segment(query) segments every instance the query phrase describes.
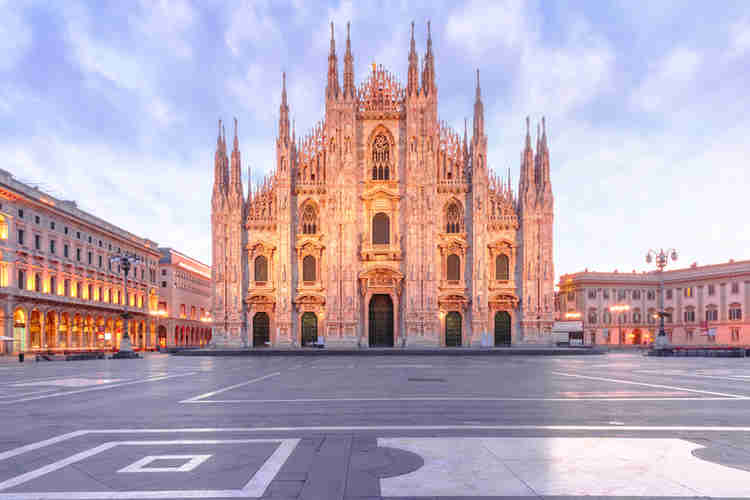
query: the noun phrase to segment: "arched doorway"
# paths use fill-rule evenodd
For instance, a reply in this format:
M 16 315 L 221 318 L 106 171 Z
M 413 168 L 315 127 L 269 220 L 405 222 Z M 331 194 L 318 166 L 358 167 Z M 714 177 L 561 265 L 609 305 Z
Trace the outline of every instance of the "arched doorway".
M 495 346 L 511 345 L 511 319 L 510 314 L 506 311 L 498 311 L 495 315 L 494 326 Z
M 302 315 L 301 322 L 301 331 L 302 329 L 301 342 L 301 346 L 311 346 L 317 342 L 317 318 L 314 312 L 306 312 Z
M 166 326 L 162 325 L 161 324 L 158 328 L 158 348 L 161 349 L 166 349 L 167 345 L 167 330 Z
M 263 312 L 257 312 L 253 318 L 253 347 L 265 347 L 270 345 L 270 319 L 267 313 Z
M 372 296 L 369 306 L 369 345 L 372 347 L 394 347 L 394 311 L 393 302 L 389 294 L 377 294 Z
M 25 311 L 21 308 L 17 308 L 14 313 L 13 320 L 13 338 L 14 338 L 12 351 L 25 352 L 27 346 L 26 331 L 27 323 Z
M 42 346 L 41 316 L 41 312 L 38 310 L 33 310 L 30 315 L 29 334 L 31 341 L 31 349 L 40 349 Z
M 460 347 L 462 344 L 462 319 L 461 314 L 455 311 L 452 311 L 447 314 L 445 321 L 445 342 L 447 347 Z
M 642 333 L 640 329 L 635 329 L 631 335 L 632 335 L 632 344 L 637 345 L 641 344 L 642 342 Z

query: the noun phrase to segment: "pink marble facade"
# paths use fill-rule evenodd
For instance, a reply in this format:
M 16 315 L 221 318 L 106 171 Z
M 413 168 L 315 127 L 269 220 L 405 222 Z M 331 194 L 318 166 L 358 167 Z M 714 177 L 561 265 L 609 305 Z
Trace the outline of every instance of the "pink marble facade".
M 443 346 L 458 339 L 463 346 L 495 343 L 495 316 L 502 312 L 511 318 L 512 342 L 547 343 L 554 316 L 553 205 L 546 131 L 539 129 L 534 149 L 527 120 L 518 192 L 489 169 L 483 107 L 478 70 L 471 129 L 466 125 L 462 136 L 439 119 L 436 62 L 428 27 L 427 49 L 420 67 L 412 30 L 406 87 L 385 68 L 375 65 L 363 81 L 355 87 L 353 55 L 347 29 L 342 85 L 338 73 L 338 59 L 332 32 L 323 119 L 301 138 L 291 129 L 284 77 L 282 85 L 275 168 L 257 185 L 243 193 L 236 120 L 231 152 L 221 122 L 215 155 L 212 221 L 213 342 L 218 346 L 300 346 L 315 334 L 331 346 L 369 346 L 376 337 L 396 346 Z M 447 322 L 452 325 L 451 342 L 446 339 Z

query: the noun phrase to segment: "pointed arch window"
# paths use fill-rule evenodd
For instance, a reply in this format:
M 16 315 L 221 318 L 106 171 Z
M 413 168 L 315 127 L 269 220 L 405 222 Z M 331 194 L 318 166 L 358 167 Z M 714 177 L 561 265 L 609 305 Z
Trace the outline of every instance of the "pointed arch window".
M 461 209 L 456 202 L 451 202 L 446 209 L 446 233 L 457 233 L 462 232 L 463 228 Z
M 450 281 L 456 281 L 460 280 L 460 259 L 458 255 L 454 254 L 450 254 L 447 258 L 447 279 Z
M 264 282 L 268 281 L 268 263 L 266 257 L 261 255 L 255 258 L 254 265 L 254 273 L 256 282 Z
M 317 219 L 317 214 L 315 209 L 312 204 L 308 204 L 304 207 L 301 219 L 302 231 L 303 234 L 316 234 L 318 226 Z
M 390 145 L 387 137 L 383 134 L 378 134 L 375 138 L 372 145 L 372 163 L 373 167 L 372 172 L 372 180 L 389 180 L 390 176 Z
M 312 282 L 316 281 L 316 259 L 312 255 L 308 255 L 303 258 L 303 282 Z
M 496 280 L 509 280 L 509 261 L 507 255 L 501 254 L 496 257 Z
M 375 215 L 372 222 L 372 240 L 373 244 L 390 244 L 390 223 L 388 215 L 382 212 Z

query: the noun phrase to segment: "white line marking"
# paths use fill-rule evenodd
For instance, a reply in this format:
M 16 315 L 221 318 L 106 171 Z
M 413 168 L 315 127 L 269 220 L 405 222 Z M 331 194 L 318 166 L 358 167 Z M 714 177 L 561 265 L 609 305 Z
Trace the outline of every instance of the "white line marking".
M 179 402 L 181 403 L 190 403 L 195 402 L 224 392 L 260 381 L 272 377 L 277 376 L 281 374 L 281 372 L 276 372 L 269 374 L 244 382 L 230 386 L 214 391 L 196 396 L 192 398 L 185 400 Z
M 549 373 L 563 376 L 570 377 L 611 382 L 632 385 L 636 385 L 648 387 L 675 390 L 697 393 L 706 394 L 728 398 L 739 399 L 746 399 L 750 396 L 744 395 L 739 395 L 700 390 L 666 385 L 658 384 L 652 384 L 626 380 L 592 376 L 561 372 L 553 371 Z
M 57 392 L 52 394 L 48 394 L 31 397 L 26 397 L 8 401 L 0 401 L 0 405 L 36 400 L 54 397 L 72 395 L 86 392 L 102 390 L 142 383 L 158 381 L 195 374 L 196 372 L 190 372 L 180 374 L 149 378 L 116 384 L 91 387 L 84 389 L 69 391 Z
M 691 377 L 704 378 L 725 380 L 747 382 L 750 376 L 736 375 L 719 376 L 715 375 L 708 375 L 686 372 L 674 372 L 666 373 L 655 370 L 640 370 L 636 373 L 651 375 L 657 375 L 667 377 L 684 377 L 682 376 Z
M 0 461 L 31 451 L 51 445 L 80 436 L 87 434 L 90 431 L 80 430 L 57 436 L 41 441 L 0 453 Z
M 166 472 L 189 472 L 193 470 L 212 456 L 209 454 L 202 454 L 200 455 L 151 455 L 144 457 L 129 465 L 117 471 L 119 473 Z M 176 459 L 186 460 L 182 465 L 170 467 L 148 467 L 149 464 L 159 460 L 178 460 Z
M 37 391 L 28 392 L 24 392 L 13 394 L 9 394 L 0 396 L 0 400 L 1 399 L 24 397 L 32 395 L 61 391 L 59 388 L 54 388 L 50 389 L 46 389 Z
M 669 398 L 661 397 L 622 397 L 616 398 L 594 397 L 548 398 L 524 398 L 480 397 L 441 397 L 407 397 L 385 398 L 310 398 L 288 399 L 262 399 L 254 400 L 250 399 L 234 400 L 184 400 L 179 403 L 202 404 L 237 404 L 298 403 L 357 402 L 375 402 L 442 401 L 449 402 L 453 401 L 498 402 L 572 402 L 580 401 L 625 402 L 666 401 L 743 401 L 750 400 L 750 397 L 673 397 Z
M 119 441 L 108 442 L 29 472 L 9 479 L 0 483 L 0 490 L 12 488 L 91 457 L 119 445 L 173 445 L 196 444 L 235 444 L 258 443 L 281 443 L 261 467 L 241 490 L 183 490 L 161 491 L 113 491 L 91 492 L 45 492 L 23 493 L 0 493 L 0 499 L 10 499 L 25 500 L 40 499 L 51 500 L 55 499 L 66 500 L 81 498 L 123 499 L 134 498 L 155 499 L 164 498 L 207 498 L 211 497 L 232 498 L 262 497 L 270 483 L 295 449 L 301 439 L 246 439 L 242 440 L 186 440 L 164 441 Z

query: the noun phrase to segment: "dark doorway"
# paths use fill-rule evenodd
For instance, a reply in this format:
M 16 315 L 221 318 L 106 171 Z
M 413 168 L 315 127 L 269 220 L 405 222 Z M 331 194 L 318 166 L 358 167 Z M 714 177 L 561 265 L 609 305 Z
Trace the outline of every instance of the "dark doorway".
M 302 346 L 311 346 L 317 342 L 317 318 L 315 314 L 311 312 L 305 312 L 302 316 L 301 320 L 302 326 L 302 337 L 301 342 Z
M 460 347 L 462 344 L 462 319 L 460 313 L 453 311 L 447 314 L 445 322 L 446 335 L 445 340 L 447 347 Z
M 370 301 L 369 308 L 369 345 L 372 347 L 394 347 L 394 318 L 393 303 L 389 295 L 381 294 L 373 296 Z
M 265 347 L 270 345 L 270 319 L 267 313 L 263 312 L 257 312 L 253 318 L 253 347 Z
M 159 326 L 158 331 L 158 348 L 161 349 L 165 349 L 167 346 L 167 331 L 166 327 L 162 325 L 163 326 Z
M 508 312 L 504 311 L 498 311 L 495 315 L 494 328 L 495 346 L 503 346 L 511 344 L 511 318 Z

